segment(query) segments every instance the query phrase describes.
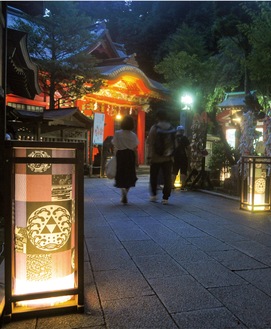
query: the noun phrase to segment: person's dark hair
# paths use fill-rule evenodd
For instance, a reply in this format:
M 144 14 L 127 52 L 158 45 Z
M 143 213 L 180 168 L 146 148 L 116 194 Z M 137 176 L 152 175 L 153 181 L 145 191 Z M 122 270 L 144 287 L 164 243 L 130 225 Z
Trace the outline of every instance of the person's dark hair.
M 131 116 L 128 115 L 124 117 L 121 123 L 121 129 L 126 130 L 133 130 L 134 128 L 134 120 L 132 116 Z
M 167 111 L 163 109 L 159 109 L 156 114 L 156 116 L 157 120 L 162 121 L 166 121 L 168 120 L 168 116 Z

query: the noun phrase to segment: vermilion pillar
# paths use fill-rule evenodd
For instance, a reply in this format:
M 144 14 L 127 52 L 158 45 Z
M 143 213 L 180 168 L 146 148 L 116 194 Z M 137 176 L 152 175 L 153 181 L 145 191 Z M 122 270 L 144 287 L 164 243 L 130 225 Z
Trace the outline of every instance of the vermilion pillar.
M 139 164 L 144 164 L 145 160 L 144 156 L 145 152 L 145 112 L 141 110 L 138 111 L 137 131 L 137 135 L 139 140 L 138 153 L 138 160 Z
M 107 136 L 113 136 L 114 134 L 114 119 L 116 119 L 112 116 L 111 116 L 106 113 L 105 114 L 105 121 L 104 134 L 104 138 L 105 140 Z

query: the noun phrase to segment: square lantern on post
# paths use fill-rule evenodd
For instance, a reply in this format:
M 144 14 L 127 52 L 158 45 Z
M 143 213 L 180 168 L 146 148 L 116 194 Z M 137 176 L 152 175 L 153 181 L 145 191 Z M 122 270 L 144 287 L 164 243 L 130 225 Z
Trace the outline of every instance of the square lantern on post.
M 73 310 L 79 312 L 84 310 L 83 277 L 84 258 L 83 237 L 84 206 L 83 181 L 84 143 L 55 143 L 6 141 L 6 180 L 7 204 L 5 210 L 6 231 L 5 250 L 5 290 L 6 302 L 4 316 L 10 318 L 32 312 L 41 313 L 53 313 Z
M 241 160 L 241 189 L 240 208 L 244 210 L 253 211 L 251 212 L 260 211 L 271 211 L 271 195 L 270 191 L 271 185 L 270 179 L 271 169 L 271 158 L 262 156 L 243 156 Z

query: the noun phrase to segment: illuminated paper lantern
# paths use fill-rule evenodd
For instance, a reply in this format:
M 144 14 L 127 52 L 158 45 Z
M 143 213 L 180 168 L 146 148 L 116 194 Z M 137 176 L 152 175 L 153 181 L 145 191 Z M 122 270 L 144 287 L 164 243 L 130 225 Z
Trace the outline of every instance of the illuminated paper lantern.
M 243 156 L 241 159 L 241 195 L 240 202 L 241 200 L 240 208 L 244 210 L 255 211 L 270 211 L 271 209 L 270 191 L 271 157 L 251 156 Z
M 25 144 L 19 144 L 11 145 L 12 196 L 13 202 L 11 234 L 11 271 L 12 275 L 10 287 L 11 303 L 10 312 L 14 314 L 37 309 L 46 311 L 51 308 L 71 307 L 82 308 L 83 304 L 82 298 L 83 282 L 79 282 L 83 277 L 83 263 L 79 256 L 83 251 L 83 229 L 83 207 L 82 202 L 83 194 L 82 190 L 83 182 L 83 145 L 66 143 L 57 149 L 53 143 L 30 143 Z

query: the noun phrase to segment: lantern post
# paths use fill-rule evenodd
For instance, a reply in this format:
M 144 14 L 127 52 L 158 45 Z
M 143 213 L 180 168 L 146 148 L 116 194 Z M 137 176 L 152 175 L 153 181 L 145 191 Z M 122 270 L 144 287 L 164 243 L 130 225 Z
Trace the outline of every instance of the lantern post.
M 83 229 L 84 214 L 83 185 L 84 143 L 54 143 L 27 141 L 6 141 L 5 146 L 6 153 L 5 182 L 6 191 L 9 201 L 5 206 L 6 229 L 5 234 L 5 291 L 6 301 L 4 318 L 22 317 L 28 313 L 45 313 L 54 314 L 68 310 L 80 312 L 84 310 L 84 296 L 83 292 L 84 282 L 83 270 L 84 262 Z

